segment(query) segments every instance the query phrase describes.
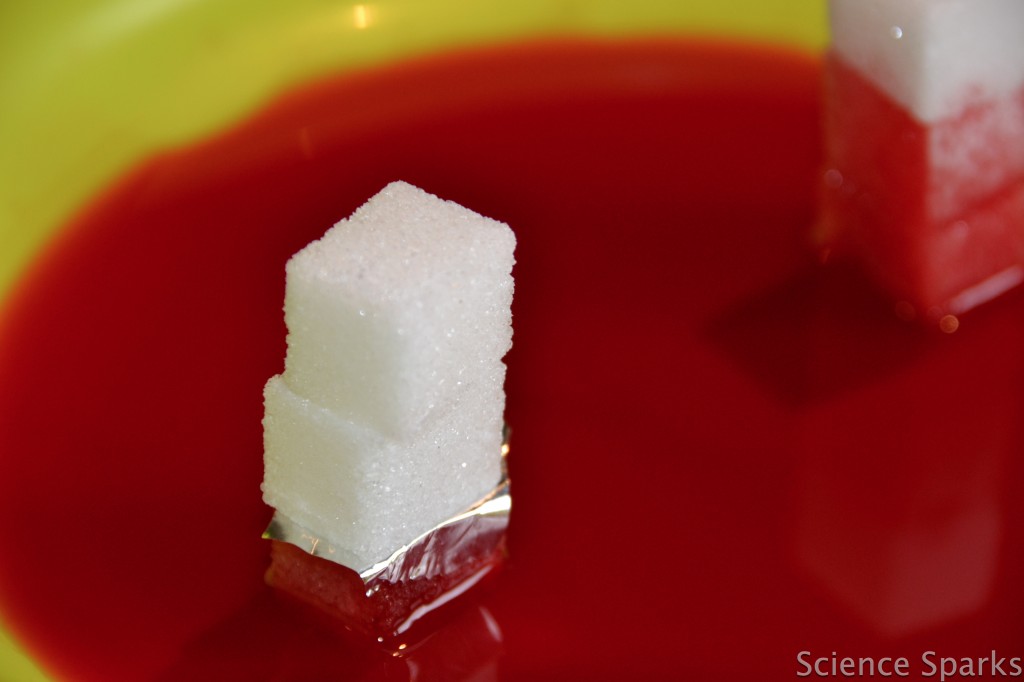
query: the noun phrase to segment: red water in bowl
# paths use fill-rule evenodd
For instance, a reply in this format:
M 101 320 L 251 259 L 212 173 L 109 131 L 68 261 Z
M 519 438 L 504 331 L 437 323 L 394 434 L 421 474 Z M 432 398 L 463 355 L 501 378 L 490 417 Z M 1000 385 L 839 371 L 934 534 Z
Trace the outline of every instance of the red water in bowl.
M 305 88 L 215 140 L 155 157 L 113 187 L 68 226 L 7 302 L 0 328 L 0 516 L 6 521 L 0 567 L 0 605 L 17 638 L 57 676 L 84 680 L 619 679 L 782 680 L 803 670 L 797 656 L 907 656 L 913 674 L 928 673 L 927 656 L 1024 656 L 1022 411 L 1024 406 L 1024 298 L 1012 295 L 966 316 L 952 335 L 908 324 L 847 267 L 820 267 L 805 243 L 814 215 L 819 153 L 818 65 L 802 57 L 736 46 L 644 42 L 538 44 L 436 59 Z M 332 626 L 263 586 L 269 547 L 259 536 L 271 515 L 260 499 L 262 383 L 284 363 L 283 267 L 287 257 L 393 179 L 402 179 L 513 225 L 518 237 L 514 348 L 507 361 L 514 511 L 505 573 L 432 639 L 398 658 L 344 639 Z

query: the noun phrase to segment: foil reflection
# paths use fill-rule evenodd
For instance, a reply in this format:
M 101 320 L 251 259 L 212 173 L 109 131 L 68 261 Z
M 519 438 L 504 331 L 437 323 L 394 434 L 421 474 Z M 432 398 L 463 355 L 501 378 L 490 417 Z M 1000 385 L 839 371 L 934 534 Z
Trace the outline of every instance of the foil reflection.
M 429 682 L 435 680 L 450 680 L 454 682 L 496 682 L 499 678 L 499 662 L 503 649 L 503 636 L 497 621 L 489 610 L 481 606 L 464 614 L 450 625 L 435 632 L 429 637 L 399 652 L 395 657 L 398 664 L 391 664 L 388 678 L 376 677 L 379 671 L 375 671 L 365 682 L 394 678 L 391 674 L 395 669 L 402 670 L 403 665 L 409 682 Z
M 263 589 L 242 607 L 181 648 L 179 658 L 157 678 L 161 682 L 220 682 L 224 680 L 246 680 L 250 682 L 279 682 L 283 680 L 352 680 L 360 682 L 427 682 L 431 680 L 458 682 L 496 682 L 504 648 L 502 631 L 492 613 L 480 604 L 461 609 L 428 637 L 393 654 L 355 638 L 336 627 L 320 614 L 269 589 Z

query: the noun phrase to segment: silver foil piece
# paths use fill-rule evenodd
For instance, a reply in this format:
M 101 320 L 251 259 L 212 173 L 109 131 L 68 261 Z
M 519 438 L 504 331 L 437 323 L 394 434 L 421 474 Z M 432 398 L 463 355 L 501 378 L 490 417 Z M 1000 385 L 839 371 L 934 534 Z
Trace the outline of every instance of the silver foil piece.
M 464 564 L 466 558 L 494 552 L 504 540 L 511 509 L 511 498 L 507 464 L 511 431 L 506 423 L 502 429 L 501 464 L 501 480 L 492 491 L 466 510 L 455 515 L 423 533 L 404 546 L 397 548 L 391 555 L 368 567 L 357 567 L 343 548 L 334 546 L 277 510 L 263 535 L 264 539 L 276 540 L 290 543 L 314 556 L 328 560 L 356 571 L 367 586 L 372 589 L 375 581 L 395 583 L 407 580 L 426 579 L 453 573 Z
M 480 552 L 492 551 L 502 539 L 508 524 L 511 507 L 510 486 L 506 473 L 499 484 L 486 496 L 466 510 L 442 522 L 396 550 L 388 557 L 368 567 L 358 568 L 345 561 L 346 551 L 334 546 L 276 510 L 263 538 L 291 543 L 312 555 L 343 565 L 356 571 L 369 588 L 374 581 L 400 582 L 404 580 L 427 579 L 452 572 L 461 563 L 460 558 Z
M 511 508 L 510 486 L 506 467 L 509 431 L 506 426 L 501 452 L 501 480 L 493 490 L 469 508 L 436 525 L 373 565 L 356 567 L 350 553 L 330 543 L 277 511 L 262 537 L 292 545 L 305 553 L 343 567 L 341 576 L 332 577 L 329 582 L 339 581 L 334 590 L 316 578 L 282 587 L 340 617 L 348 628 L 374 635 L 382 643 L 406 633 L 419 619 L 469 590 L 501 564 L 505 550 L 505 539 Z

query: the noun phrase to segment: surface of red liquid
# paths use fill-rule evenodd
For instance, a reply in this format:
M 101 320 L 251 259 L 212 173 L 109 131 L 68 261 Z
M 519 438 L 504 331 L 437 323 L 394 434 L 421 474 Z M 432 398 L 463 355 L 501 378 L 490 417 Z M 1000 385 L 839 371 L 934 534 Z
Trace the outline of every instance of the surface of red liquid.
M 1021 655 L 1024 638 L 1024 464 L 1024 298 L 1016 293 L 972 312 L 951 336 L 903 323 L 855 273 L 821 268 L 807 256 L 819 163 L 819 68 L 805 58 L 741 47 L 675 43 L 530 45 L 430 60 L 309 88 L 285 98 L 248 123 L 205 144 L 154 158 L 105 194 L 65 230 L 7 303 L 0 325 L 0 517 L 6 520 L 0 566 L 0 607 L 17 635 L 58 677 L 86 680 L 451 680 L 794 679 L 798 655 L 907 656 L 919 676 L 925 650 L 948 656 Z M 467 602 L 461 616 L 400 659 L 350 641 L 319 617 L 264 586 L 269 544 L 259 538 L 271 515 L 260 499 L 262 384 L 283 367 L 283 266 L 288 257 L 393 179 L 402 179 L 512 225 L 518 235 L 514 347 L 509 357 L 507 419 L 514 431 L 509 465 L 514 497 L 508 563 L 490 591 Z

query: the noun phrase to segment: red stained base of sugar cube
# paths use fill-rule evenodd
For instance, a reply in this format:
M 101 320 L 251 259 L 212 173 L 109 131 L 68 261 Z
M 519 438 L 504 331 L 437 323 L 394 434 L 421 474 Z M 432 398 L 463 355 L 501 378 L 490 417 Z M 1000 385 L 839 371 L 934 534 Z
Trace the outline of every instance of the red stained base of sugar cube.
M 444 618 L 450 599 L 458 596 L 465 590 L 477 588 L 495 576 L 503 562 L 505 554 L 504 540 L 487 553 L 466 558 L 456 571 L 394 582 L 380 581 L 368 586 L 355 570 L 309 553 L 287 542 L 271 540 L 271 563 L 265 577 L 268 584 L 284 591 L 332 616 L 352 632 L 376 639 L 386 645 L 403 644 L 429 634 L 431 622 L 436 623 Z M 422 614 L 412 623 L 409 619 L 418 611 Z
M 877 282 L 897 299 L 909 302 L 921 313 L 958 313 L 1001 292 L 998 286 L 969 300 L 957 299 L 963 292 L 1024 264 L 1024 151 L 1011 119 L 1024 117 L 1024 89 L 1005 101 L 971 107 L 959 116 L 927 127 L 834 55 L 826 60 L 826 170 L 823 192 L 821 240 L 830 250 L 859 259 Z M 960 165 L 950 162 L 949 147 L 963 137 L 973 138 L 970 149 L 962 155 L 971 161 Z M 1011 273 L 1004 281 L 1015 281 Z

